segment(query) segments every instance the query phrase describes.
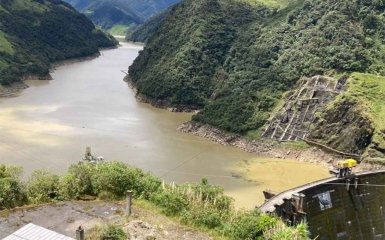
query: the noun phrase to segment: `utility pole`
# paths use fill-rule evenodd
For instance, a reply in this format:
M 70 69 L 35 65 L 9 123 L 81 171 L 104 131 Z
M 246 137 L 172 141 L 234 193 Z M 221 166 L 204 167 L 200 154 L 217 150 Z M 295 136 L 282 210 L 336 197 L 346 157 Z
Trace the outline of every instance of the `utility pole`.
M 134 193 L 130 190 L 127 190 L 127 203 L 126 212 L 127 216 L 130 216 L 131 214 L 132 198 L 132 193 Z

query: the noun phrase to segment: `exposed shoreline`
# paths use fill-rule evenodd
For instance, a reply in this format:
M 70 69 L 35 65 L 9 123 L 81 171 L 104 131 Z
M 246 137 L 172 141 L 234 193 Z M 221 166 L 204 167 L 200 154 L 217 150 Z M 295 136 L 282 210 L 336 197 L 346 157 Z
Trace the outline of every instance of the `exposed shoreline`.
M 68 59 L 55 62 L 51 63 L 50 68 L 50 72 L 49 74 L 45 75 L 36 75 L 30 74 L 22 76 L 19 81 L 11 83 L 10 85 L 6 86 L 1 86 L 0 84 L 0 98 L 16 97 L 18 96 L 22 93 L 20 92 L 30 87 L 25 83 L 25 81 L 30 80 L 53 80 L 53 79 L 50 73 L 55 70 L 58 67 L 67 65 L 79 62 L 90 60 L 97 58 L 102 54 L 98 52 L 91 55 L 83 57 L 73 58 Z M 119 46 L 113 46 L 115 47 L 104 48 L 100 48 L 99 51 L 118 48 L 117 47 Z
M 191 134 L 209 139 L 212 141 L 225 146 L 232 146 L 247 152 L 255 154 L 262 157 L 284 159 L 296 160 L 300 162 L 305 162 L 318 164 L 330 169 L 335 165 L 336 161 L 344 159 L 344 157 L 328 153 L 316 147 L 310 146 L 304 149 L 296 149 L 292 147 L 283 146 L 277 142 L 267 142 L 256 140 L 250 140 L 243 136 L 237 134 L 229 133 L 214 127 L 196 122 L 187 122 L 178 127 L 178 131 Z M 384 167 L 380 165 L 367 163 L 361 163 L 356 169 L 356 171 L 383 169 Z

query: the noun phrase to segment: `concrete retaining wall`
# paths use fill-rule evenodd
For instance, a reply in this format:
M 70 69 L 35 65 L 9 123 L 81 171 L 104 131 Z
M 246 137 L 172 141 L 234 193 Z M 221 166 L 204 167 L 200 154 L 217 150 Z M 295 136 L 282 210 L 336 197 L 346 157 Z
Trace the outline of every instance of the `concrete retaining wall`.
M 302 220 L 306 220 L 309 226 L 312 239 L 316 238 L 321 240 L 338 239 L 385 239 L 385 171 L 378 171 L 374 172 L 367 172 L 361 173 L 341 179 L 335 178 L 326 179 L 284 192 L 273 198 L 260 207 L 261 211 L 276 213 L 289 223 L 295 224 Z M 298 194 L 303 196 L 302 200 L 298 202 Z

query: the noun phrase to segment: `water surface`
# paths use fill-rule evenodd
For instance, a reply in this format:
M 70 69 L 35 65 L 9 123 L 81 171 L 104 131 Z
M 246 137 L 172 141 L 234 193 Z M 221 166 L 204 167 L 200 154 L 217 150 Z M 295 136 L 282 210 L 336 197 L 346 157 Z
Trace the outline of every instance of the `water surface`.
M 28 81 L 29 88 L 22 92 L 18 97 L 0 99 L 0 163 L 10 164 L 23 166 L 25 173 L 28 174 L 37 169 L 45 169 L 57 173 L 64 173 L 68 166 L 79 161 L 83 156 L 86 146 L 91 146 L 95 155 L 102 155 L 107 160 L 119 160 L 152 172 L 166 181 L 185 182 L 199 181 L 203 177 L 207 177 L 211 183 L 223 186 L 228 194 L 235 198 L 237 206 L 251 208 L 263 202 L 262 190 L 266 188 L 276 188 L 283 189 L 327 176 L 327 171 L 320 166 L 294 162 L 277 166 L 235 148 L 222 146 L 205 139 L 176 131 L 180 124 L 189 120 L 192 115 L 181 113 L 173 113 L 136 102 L 133 92 L 123 80 L 124 72 L 133 61 L 142 47 L 124 42 L 121 48 L 103 51 L 99 58 L 57 67 L 52 74 L 54 81 Z M 252 183 L 232 176 L 242 173 L 238 163 L 251 160 L 255 163 L 261 162 Z M 283 172 L 285 177 L 294 174 L 305 176 L 294 182 L 274 181 L 281 178 Z

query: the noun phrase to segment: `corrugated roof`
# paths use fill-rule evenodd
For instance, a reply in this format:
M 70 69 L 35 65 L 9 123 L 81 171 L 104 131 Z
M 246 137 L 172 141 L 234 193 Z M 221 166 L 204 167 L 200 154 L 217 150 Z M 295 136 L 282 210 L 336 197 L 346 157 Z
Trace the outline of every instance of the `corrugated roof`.
M 69 237 L 58 233 L 48 229 L 29 223 L 12 234 L 2 239 L 5 240 L 76 240 L 74 239 Z

